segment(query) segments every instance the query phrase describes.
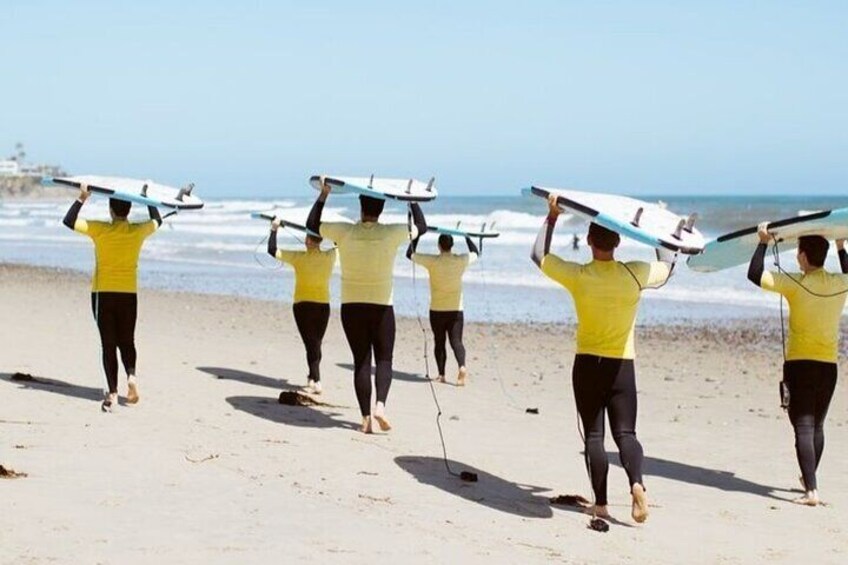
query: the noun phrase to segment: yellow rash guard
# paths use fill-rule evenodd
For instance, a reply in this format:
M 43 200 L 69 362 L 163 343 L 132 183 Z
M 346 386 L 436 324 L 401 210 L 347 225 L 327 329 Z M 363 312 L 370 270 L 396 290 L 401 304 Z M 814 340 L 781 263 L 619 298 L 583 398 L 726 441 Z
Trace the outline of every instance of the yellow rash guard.
M 295 285 L 293 303 L 309 302 L 329 304 L 330 300 L 329 282 L 336 260 L 337 253 L 335 248 L 327 251 L 313 250 L 299 251 L 278 249 L 275 256 L 279 261 L 291 264 L 295 272 Z
M 320 235 L 337 243 L 341 268 L 341 303 L 364 303 L 382 305 L 391 305 L 393 297 L 393 269 L 399 246 L 409 240 L 409 227 L 405 224 L 381 224 L 373 222 L 360 222 L 354 223 L 321 223 Z
M 789 329 L 787 349 L 787 360 L 809 360 L 834 363 L 838 360 L 839 324 L 846 300 L 845 292 L 848 288 L 848 275 L 827 273 L 824 269 L 818 269 L 805 275 L 799 273 L 785 274 L 765 271 L 761 278 L 760 285 L 763 289 L 779 293 L 785 297 L 789 305 Z M 814 296 L 811 292 L 820 295 L 837 295 L 828 297 Z
M 110 292 L 133 293 L 137 292 L 137 270 L 139 254 L 144 240 L 158 228 L 157 222 L 153 220 L 141 223 L 130 223 L 125 220 L 116 220 L 112 222 L 91 221 L 77 219 L 74 225 L 74 230 L 90 237 L 94 241 L 96 265 L 92 280 L 92 292 Z
M 430 283 L 430 310 L 443 312 L 462 311 L 463 307 L 463 299 L 462 278 L 468 266 L 477 260 L 477 254 L 464 254 L 460 255 L 448 253 L 441 253 L 437 255 L 414 253 L 411 260 L 427 269 Z
M 635 322 L 640 296 L 640 287 L 653 286 L 667 280 L 670 274 L 669 264 L 661 262 L 631 262 L 624 264 L 614 261 L 593 261 L 585 265 L 563 260 L 555 255 L 548 254 L 542 259 L 541 268 L 546 275 L 566 288 L 571 294 L 574 301 L 578 321 L 577 334 L 577 353 L 617 359 L 633 359 L 635 355 L 634 332 Z M 638 286 L 634 277 L 639 281 Z

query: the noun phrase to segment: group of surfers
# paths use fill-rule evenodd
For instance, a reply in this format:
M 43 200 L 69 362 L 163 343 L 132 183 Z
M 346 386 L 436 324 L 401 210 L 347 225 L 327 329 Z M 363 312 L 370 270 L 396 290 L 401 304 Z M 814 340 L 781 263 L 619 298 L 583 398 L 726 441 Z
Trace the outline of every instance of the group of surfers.
M 462 277 L 481 252 L 467 237 L 468 254 L 453 254 L 453 237 L 439 236 L 439 254 L 418 253 L 418 240 L 428 229 L 420 206 L 410 203 L 410 221 L 398 224 L 379 223 L 385 201 L 360 195 L 360 220 L 354 223 L 322 221 L 322 213 L 331 188 L 321 180 L 322 189 L 309 214 L 304 250 L 283 250 L 276 245 L 280 220 L 272 220 L 267 253 L 295 268 L 293 316 L 305 348 L 308 371 L 306 390 L 314 395 L 322 393 L 320 369 L 322 342 L 330 314 L 329 281 L 338 257 L 341 268 L 341 322 L 353 357 L 354 387 L 362 418 L 360 431 L 371 434 L 375 425 L 385 432 L 393 428 L 385 410 L 391 384 L 396 321 L 392 304 L 394 266 L 399 248 L 407 243 L 406 257 L 428 271 L 430 282 L 430 322 L 433 333 L 439 381 L 446 381 L 446 343 L 450 343 L 458 364 L 457 385 L 465 385 L 468 379 L 463 338 Z M 648 501 L 643 476 L 643 449 L 636 435 L 637 400 L 634 333 L 637 310 L 643 289 L 665 285 L 674 271 L 675 255 L 658 250 L 656 262 L 620 262 L 614 257 L 621 236 L 592 222 L 586 238 L 593 259 L 585 264 L 569 261 L 549 252 L 560 208 L 551 195 L 545 220 L 532 249 L 531 259 L 545 275 L 562 285 L 573 297 L 578 322 L 572 380 L 575 401 L 584 432 L 585 456 L 594 495 L 593 515 L 607 518 L 607 454 L 604 447 L 606 417 L 630 485 L 632 519 L 640 523 L 648 519 Z M 795 502 L 813 507 L 820 503 L 816 474 L 824 449 L 824 420 L 836 386 L 839 323 L 848 290 L 848 259 L 843 240 L 836 241 L 842 274 L 830 273 L 823 268 L 831 244 L 822 236 L 800 237 L 796 254 L 801 273 L 772 272 L 764 270 L 764 259 L 771 237 L 764 222 L 758 229 L 760 243 L 750 261 L 748 277 L 757 286 L 784 296 L 789 306 L 789 331 L 783 377 L 789 394 L 788 415 L 794 429 L 795 447 L 805 494 Z M 110 198 L 110 222 L 80 220 L 79 212 L 90 194 L 85 184 L 64 218 L 64 225 L 93 239 L 96 261 L 92 284 L 92 309 L 101 339 L 103 365 L 108 387 L 100 408 L 109 413 L 118 403 L 118 351 L 127 376 L 127 404 L 139 402 L 134 336 L 137 308 L 137 262 L 144 240 L 163 224 L 156 208 L 149 207 L 149 222 L 129 223 L 130 203 Z M 323 238 L 336 244 L 329 251 L 320 248 Z M 372 365 L 376 392 L 372 411 Z

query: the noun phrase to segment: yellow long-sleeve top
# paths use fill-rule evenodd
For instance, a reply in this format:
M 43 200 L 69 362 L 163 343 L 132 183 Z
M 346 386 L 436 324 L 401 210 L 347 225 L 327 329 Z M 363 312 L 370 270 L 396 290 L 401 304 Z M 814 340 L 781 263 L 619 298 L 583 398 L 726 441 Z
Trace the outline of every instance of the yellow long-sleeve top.
M 393 269 L 397 254 L 398 247 L 409 240 L 409 227 L 405 224 L 381 224 L 373 222 L 359 222 L 354 224 L 341 222 L 335 223 L 327 222 L 320 225 L 320 235 L 337 243 L 341 268 L 341 303 L 365 303 L 381 305 L 391 305 L 393 300 Z
M 430 310 L 443 312 L 462 311 L 463 307 L 463 297 L 462 278 L 468 266 L 474 263 L 477 258 L 476 254 L 463 254 L 441 253 L 437 255 L 429 254 L 414 253 L 411 258 L 413 262 L 422 266 L 428 271 L 430 286 Z
M 823 268 L 806 274 L 796 273 L 787 274 L 765 271 L 761 278 L 760 285 L 763 289 L 779 293 L 785 297 L 789 305 L 789 330 L 786 356 L 787 360 L 809 360 L 835 363 L 838 357 L 839 325 L 846 300 L 846 290 L 848 290 L 848 275 L 827 273 Z
M 669 264 L 662 262 L 642 262 L 592 261 L 586 264 L 565 261 L 555 255 L 549 254 L 542 259 L 541 269 L 549 277 L 564 286 L 572 295 L 578 320 L 577 335 L 577 353 L 617 359 L 635 359 L 635 342 L 634 335 L 635 321 L 642 288 L 655 285 L 666 280 L 670 274 Z
M 94 241 L 96 266 L 92 279 L 92 292 L 108 292 L 137 293 L 137 271 L 139 254 L 145 239 L 157 230 L 158 224 L 153 220 L 141 223 L 130 223 L 126 220 L 116 220 L 112 222 L 92 221 L 77 219 L 74 224 L 74 230 L 90 237 Z
M 279 261 L 291 264 L 295 272 L 295 283 L 293 303 L 305 302 L 324 303 L 328 304 L 330 300 L 329 283 L 336 260 L 337 253 L 335 248 L 325 251 L 310 249 L 303 251 L 277 249 L 276 257 Z

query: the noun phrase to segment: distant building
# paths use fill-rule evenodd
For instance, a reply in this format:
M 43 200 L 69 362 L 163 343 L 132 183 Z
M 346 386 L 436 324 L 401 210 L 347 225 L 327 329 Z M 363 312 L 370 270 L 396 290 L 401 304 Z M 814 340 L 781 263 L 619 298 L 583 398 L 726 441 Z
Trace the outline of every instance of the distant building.
M 21 169 L 18 162 L 15 160 L 0 160 L 0 176 L 17 176 L 21 174 Z

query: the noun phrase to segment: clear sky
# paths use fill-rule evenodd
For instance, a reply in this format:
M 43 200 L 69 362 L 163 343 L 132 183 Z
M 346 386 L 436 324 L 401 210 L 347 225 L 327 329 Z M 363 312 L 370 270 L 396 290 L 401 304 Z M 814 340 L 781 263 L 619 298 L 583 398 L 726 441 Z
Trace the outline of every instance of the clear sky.
M 636 194 L 848 193 L 848 2 L 716 1 L 551 1 L 421 2 L 87 1 L 5 0 L 0 6 L 0 155 L 22 140 L 33 160 L 60 163 L 73 172 L 149 177 L 177 184 L 193 179 L 203 196 L 310 194 L 305 179 L 315 173 L 435 177 L 442 194 L 514 193 L 531 183 Z

